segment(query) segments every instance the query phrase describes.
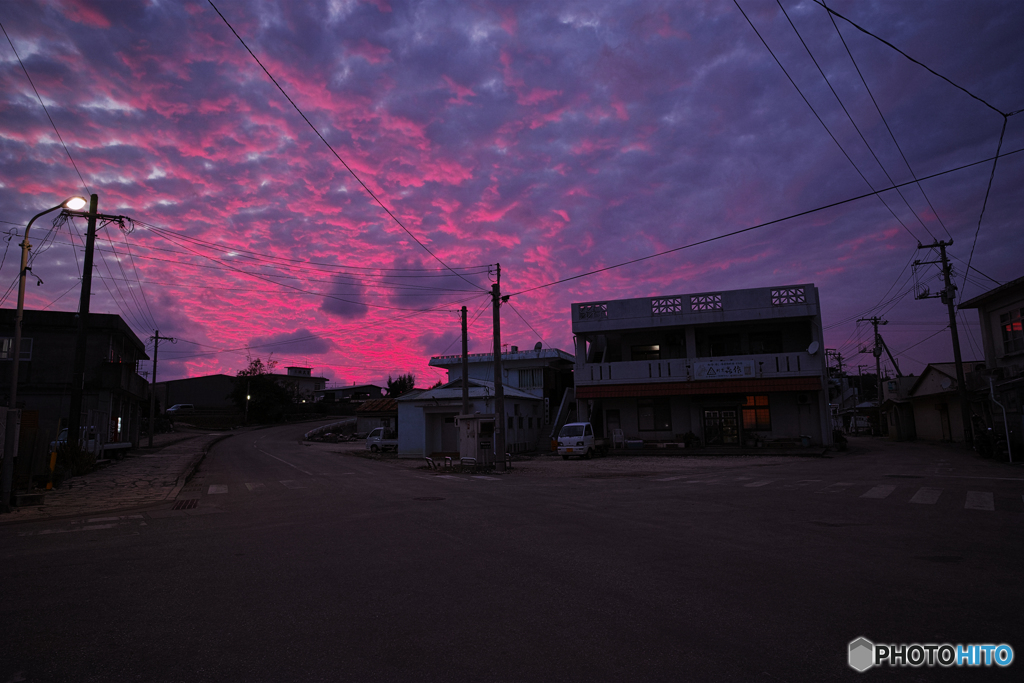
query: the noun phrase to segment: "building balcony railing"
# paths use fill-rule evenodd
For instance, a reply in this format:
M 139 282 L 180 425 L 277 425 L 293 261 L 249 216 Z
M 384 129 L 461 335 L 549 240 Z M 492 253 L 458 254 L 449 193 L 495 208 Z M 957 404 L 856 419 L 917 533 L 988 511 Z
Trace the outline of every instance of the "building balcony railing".
M 823 369 L 823 357 L 804 352 L 729 357 L 615 362 L 611 363 L 588 363 L 576 367 L 575 382 L 577 386 L 603 384 L 660 383 L 702 380 L 809 376 L 821 376 Z

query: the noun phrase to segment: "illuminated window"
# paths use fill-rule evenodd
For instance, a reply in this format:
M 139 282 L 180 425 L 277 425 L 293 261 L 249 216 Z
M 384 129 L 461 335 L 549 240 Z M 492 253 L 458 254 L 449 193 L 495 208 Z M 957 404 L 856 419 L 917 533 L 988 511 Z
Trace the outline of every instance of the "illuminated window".
M 743 430 L 758 431 L 771 431 L 770 412 L 768 398 L 765 394 L 755 396 L 746 396 L 742 409 Z
M 1024 351 L 1024 327 L 1022 327 L 1022 317 L 1024 317 L 1024 309 L 1017 309 L 1000 315 L 1000 320 L 1004 349 L 1004 353 Z

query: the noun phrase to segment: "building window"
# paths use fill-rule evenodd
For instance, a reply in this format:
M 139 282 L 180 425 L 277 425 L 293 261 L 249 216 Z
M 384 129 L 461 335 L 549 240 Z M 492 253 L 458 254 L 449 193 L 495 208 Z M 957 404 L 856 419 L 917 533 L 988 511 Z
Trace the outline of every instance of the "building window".
M 750 354 L 774 354 L 783 352 L 782 334 L 778 331 L 764 331 L 762 332 L 751 332 L 749 338 Z
M 13 338 L 0 338 L 0 360 L 11 360 L 13 355 Z M 32 338 L 21 338 L 20 360 L 25 361 L 30 361 L 32 356 Z
M 660 360 L 661 356 L 660 345 L 645 345 L 641 346 L 631 346 L 631 359 L 634 361 L 641 361 Z
M 508 429 L 511 430 L 514 428 L 514 417 L 512 416 L 508 416 Z
M 743 429 L 753 431 L 771 431 L 771 425 L 769 404 L 767 395 L 756 395 L 754 396 L 746 396 L 742 409 Z
M 739 334 L 725 334 L 723 335 L 713 335 L 709 336 L 709 356 L 714 357 L 733 356 L 742 354 L 741 338 Z
M 524 419 L 521 415 L 518 419 L 518 425 L 520 429 L 524 429 Z
M 543 388 L 543 369 L 539 368 L 535 369 L 521 369 L 518 371 L 519 389 L 538 389 Z
M 580 320 L 591 320 L 604 319 L 608 317 L 607 307 L 607 303 L 596 303 L 592 304 L 581 304 L 579 307 L 579 316 Z
M 1024 318 L 1024 309 L 1017 309 L 1000 315 L 1000 320 L 1004 349 L 1004 353 L 1008 353 L 1024 351 L 1024 327 L 1022 327 L 1022 318 Z
M 671 411 L 669 398 L 648 398 L 646 399 L 638 399 L 637 403 L 638 417 L 638 430 L 643 431 L 671 431 Z

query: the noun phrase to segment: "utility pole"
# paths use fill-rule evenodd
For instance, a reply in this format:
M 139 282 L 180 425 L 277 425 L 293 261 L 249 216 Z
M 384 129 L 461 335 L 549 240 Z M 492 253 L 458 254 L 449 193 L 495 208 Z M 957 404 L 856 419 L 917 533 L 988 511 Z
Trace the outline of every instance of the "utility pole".
M 879 437 L 882 433 L 882 401 L 883 397 L 882 388 L 882 382 L 880 364 L 880 358 L 883 351 L 881 337 L 878 331 L 878 326 L 887 324 L 888 321 L 882 320 L 876 316 L 871 318 L 860 319 L 856 322 L 871 322 L 874 329 L 874 347 L 872 353 L 875 357 L 877 392 L 877 408 Z
M 87 215 L 88 224 L 83 268 L 76 342 L 69 409 L 67 444 L 77 444 L 80 436 L 82 402 L 84 385 L 88 327 L 88 319 L 90 307 L 92 273 L 98 211 L 98 195 L 92 193 L 90 200 L 89 211 Z
M 462 349 L 462 415 L 468 415 L 470 410 L 468 376 L 468 333 L 467 310 L 467 306 L 461 306 L 461 313 Z
M 98 195 L 91 194 L 88 213 L 68 210 L 67 215 L 87 218 L 88 223 L 83 266 L 80 300 L 68 419 L 68 443 L 77 443 L 80 436 L 82 404 L 84 387 L 88 332 L 88 321 L 91 297 L 91 289 L 97 218 L 109 222 L 118 222 L 123 226 L 124 216 L 98 214 Z
M 154 336 L 149 338 L 154 341 L 154 350 L 150 396 L 149 426 L 148 447 L 152 448 L 155 429 L 155 413 L 156 391 L 157 367 L 158 352 L 159 340 L 165 340 L 176 344 L 176 339 L 168 337 L 161 337 L 157 329 Z
M 492 286 L 493 328 L 494 382 L 495 392 L 495 423 L 494 436 L 495 470 L 503 472 L 505 469 L 506 434 L 505 423 L 504 395 L 502 375 L 500 322 L 500 306 L 502 302 L 500 291 L 500 264 L 496 264 L 496 281 Z
M 918 249 L 939 249 L 944 281 L 944 289 L 938 296 L 947 307 L 956 373 L 958 392 L 960 400 L 965 443 L 970 447 L 973 443 L 973 432 L 968 393 L 964 373 L 955 313 L 955 305 L 956 287 L 951 280 L 951 269 L 946 252 L 946 247 L 953 245 L 952 239 L 948 241 L 936 240 L 932 245 L 926 245 L 918 244 Z M 920 299 L 937 297 L 926 291 L 916 297 Z M 915 267 L 924 263 L 936 263 L 915 261 Z

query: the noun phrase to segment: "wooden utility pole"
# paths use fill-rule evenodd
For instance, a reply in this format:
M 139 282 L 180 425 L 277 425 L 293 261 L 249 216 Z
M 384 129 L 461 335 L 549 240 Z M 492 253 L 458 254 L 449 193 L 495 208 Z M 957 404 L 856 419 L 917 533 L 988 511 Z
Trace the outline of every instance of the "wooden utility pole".
M 98 195 L 92 193 L 90 200 L 89 211 L 87 215 L 88 224 L 82 275 L 82 281 L 78 319 L 69 411 L 67 444 L 77 444 L 80 436 L 82 403 L 84 386 L 88 328 L 88 320 L 91 296 L 91 287 L 96 229 L 96 223 L 98 215 Z
M 888 321 L 882 320 L 876 316 L 871 318 L 860 319 L 856 322 L 871 322 L 874 330 L 874 346 L 872 353 L 875 358 L 876 371 L 877 409 L 877 413 L 879 436 L 882 436 L 882 404 L 883 400 L 882 381 L 880 367 L 880 358 L 883 351 L 881 337 L 878 331 L 878 326 L 887 324 Z
M 494 375 L 495 401 L 494 443 L 495 469 L 503 472 L 505 468 L 506 438 L 504 398 L 501 355 L 500 308 L 502 301 L 500 290 L 500 264 L 496 264 L 497 280 L 492 286 L 493 330 Z
M 467 306 L 461 306 L 461 313 L 462 349 L 462 415 L 468 415 L 470 410 L 469 395 L 468 372 L 468 333 L 467 310 Z
M 156 391 L 157 365 L 159 340 L 165 340 L 175 344 L 177 339 L 168 337 L 161 337 L 157 329 L 154 336 L 149 338 L 154 341 L 154 350 L 150 396 L 149 424 L 148 435 L 148 447 L 152 448 L 155 429 L 155 413 Z
M 946 252 L 946 247 L 953 245 L 953 240 L 946 241 L 937 240 L 931 245 L 918 245 L 918 249 L 939 249 L 944 281 L 944 289 L 938 296 L 947 307 L 955 365 L 958 393 L 960 400 L 965 443 L 970 447 L 973 443 L 973 432 L 968 392 L 966 385 L 955 313 L 955 303 L 956 287 L 951 278 L 951 271 Z M 937 298 L 934 294 L 926 293 L 916 298 Z M 915 261 L 915 267 L 924 263 L 935 263 Z

